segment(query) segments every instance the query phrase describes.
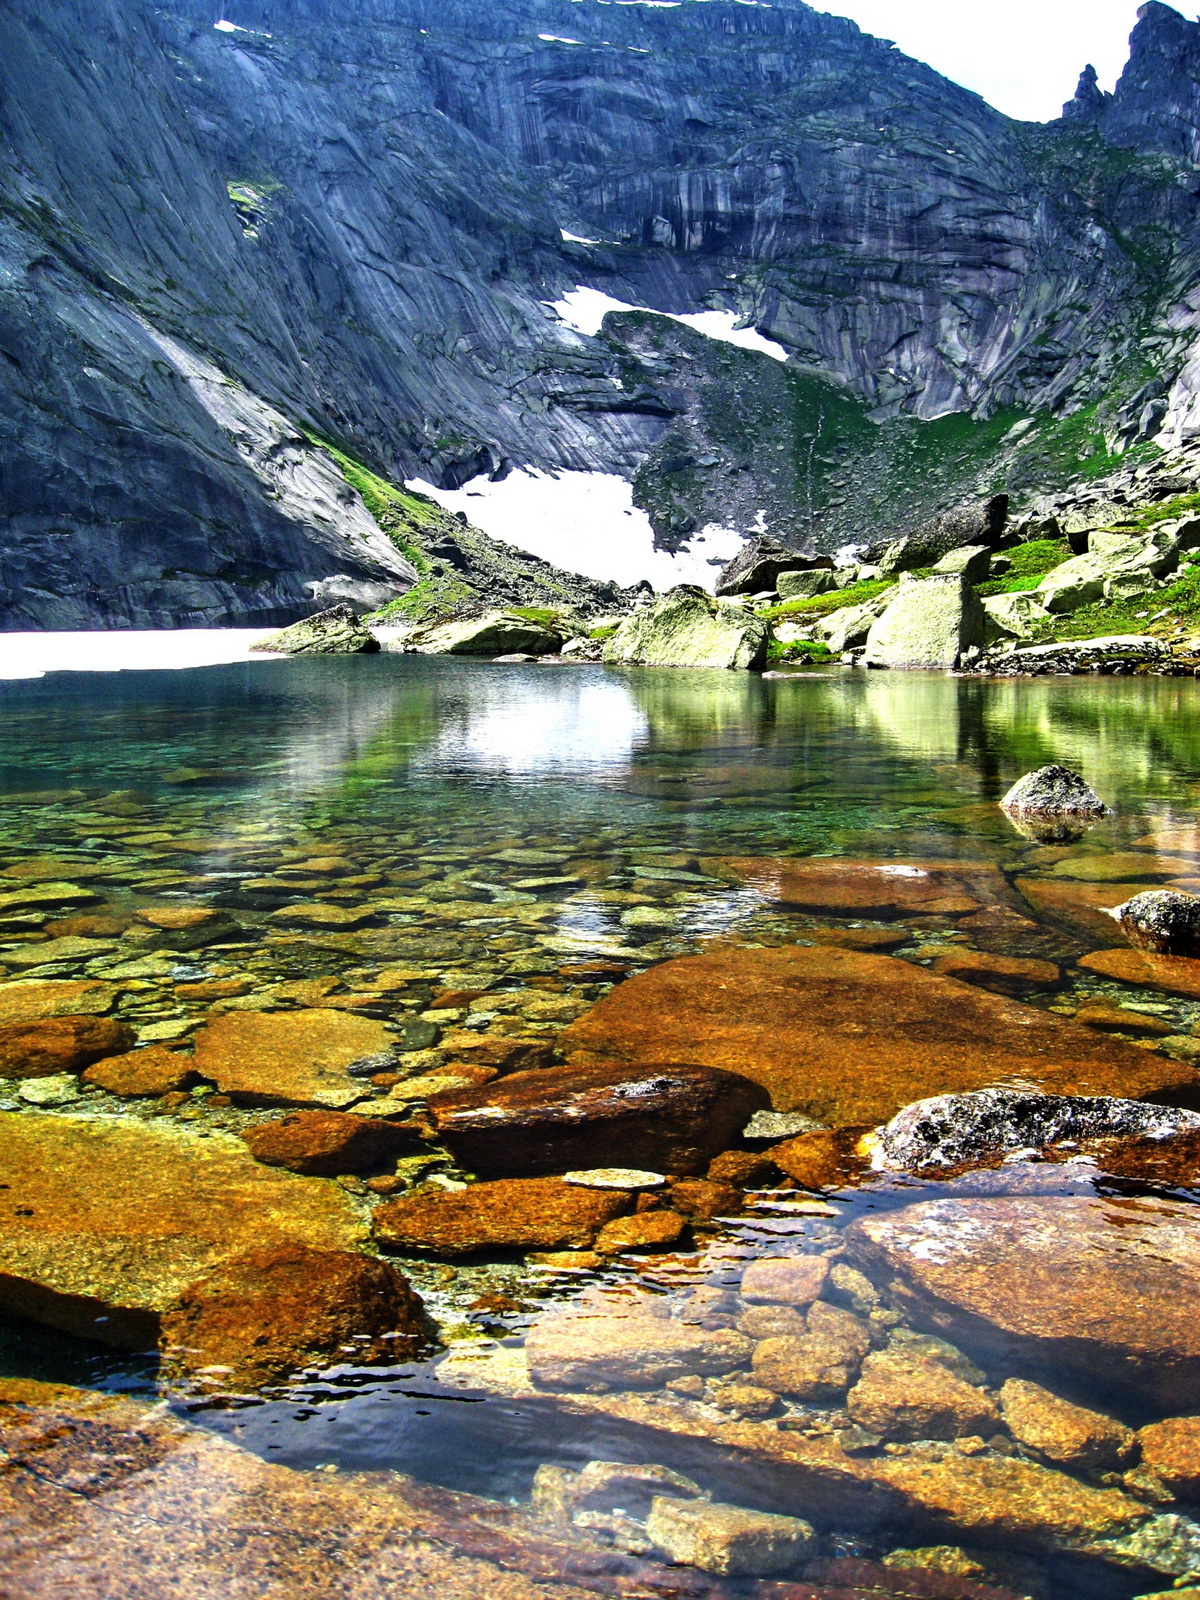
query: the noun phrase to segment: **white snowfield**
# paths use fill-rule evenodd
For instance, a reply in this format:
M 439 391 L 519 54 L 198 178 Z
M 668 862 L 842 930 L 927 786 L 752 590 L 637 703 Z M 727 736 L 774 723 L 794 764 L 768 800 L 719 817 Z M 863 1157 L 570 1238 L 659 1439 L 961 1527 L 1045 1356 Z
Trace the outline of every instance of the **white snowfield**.
M 738 328 L 736 314 L 730 311 L 711 310 L 682 314 L 662 312 L 625 303 L 594 288 L 579 285 L 557 301 L 547 303 L 562 321 L 577 332 L 593 337 L 599 333 L 604 318 L 608 313 L 638 311 L 667 317 L 715 340 L 767 355 L 781 362 L 787 361 L 789 353 L 785 347 L 761 334 L 755 328 Z
M 629 586 L 645 579 L 660 593 L 680 583 L 693 583 L 712 591 L 719 569 L 742 548 L 742 537 L 734 530 L 710 525 L 689 538 L 688 548 L 675 555 L 655 549 L 649 516 L 633 505 L 632 485 L 620 475 L 571 471 L 552 473 L 523 467 L 497 483 L 481 475 L 457 491 L 441 490 L 421 480 L 409 480 L 408 489 L 427 495 L 448 510 L 465 514 L 469 521 L 493 537 L 576 573 Z
M 0 680 L 40 678 L 53 671 L 101 672 L 158 669 L 162 670 L 281 659 L 269 654 L 250 654 L 250 646 L 278 629 L 241 629 L 117 630 L 76 632 L 0 633 Z

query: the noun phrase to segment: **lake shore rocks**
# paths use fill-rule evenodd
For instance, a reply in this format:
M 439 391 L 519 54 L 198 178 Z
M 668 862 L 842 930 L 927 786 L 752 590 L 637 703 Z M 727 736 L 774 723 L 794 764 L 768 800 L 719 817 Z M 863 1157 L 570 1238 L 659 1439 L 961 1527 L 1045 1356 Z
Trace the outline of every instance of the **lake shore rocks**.
M 544 619 L 525 616 L 517 612 L 492 610 L 475 616 L 444 621 L 416 631 L 405 640 L 405 649 L 425 654 L 451 655 L 496 658 L 515 655 L 529 659 L 556 653 L 562 646 L 563 634 Z
M 1188 956 L 1166 955 L 1126 948 L 1098 950 L 1081 958 L 1078 964 L 1082 970 L 1131 985 L 1149 987 L 1193 999 L 1200 998 L 1200 959 Z
M 318 1008 L 287 1012 L 230 1012 L 215 1018 L 196 1036 L 195 1067 L 200 1075 L 215 1082 L 219 1090 L 246 1104 L 316 1106 L 337 1110 L 365 1097 L 368 1087 L 362 1078 L 351 1075 L 348 1069 L 362 1061 L 389 1054 L 394 1040 L 380 1021 L 330 1009 Z
M 867 666 L 898 669 L 956 669 L 966 659 L 982 651 L 987 637 L 986 614 L 967 577 L 958 572 L 902 582 L 892 593 L 888 607 L 870 629 L 864 650 Z
M 1096 820 L 1106 814 L 1109 809 L 1081 775 L 1060 764 L 1050 764 L 1025 775 L 1012 785 L 1000 801 L 1000 808 L 1014 820 L 1035 824 Z
M 304 1111 L 250 1127 L 242 1136 L 251 1154 L 258 1162 L 308 1176 L 334 1176 L 370 1170 L 411 1145 L 411 1134 L 382 1119 L 370 1119 L 334 1111 Z
M 103 1016 L 83 1015 L 53 1017 L 41 1020 L 9 1024 L 0 1028 L 0 1079 L 17 1080 L 51 1077 L 63 1073 L 76 1073 L 105 1057 L 120 1055 L 132 1047 L 136 1036 L 128 1023 Z
M 722 1576 L 766 1577 L 793 1572 L 816 1537 L 813 1527 L 801 1519 L 700 1500 L 687 1501 L 672 1497 L 655 1497 L 645 1528 L 653 1546 L 668 1561 Z
M 185 1288 L 162 1319 L 161 1341 L 168 1365 L 176 1378 L 193 1375 L 225 1391 L 252 1391 L 311 1365 L 352 1359 L 355 1364 L 412 1360 L 430 1340 L 422 1304 L 402 1274 L 391 1263 L 351 1250 L 319 1250 L 291 1243 L 253 1249 L 225 1260 L 203 1278 Z
M 298 622 L 253 644 L 250 648 L 255 651 L 288 655 L 376 653 L 381 649 L 380 643 L 347 604 L 339 604 Z
M 657 1172 L 692 1173 L 703 1169 L 711 1158 L 733 1145 L 750 1117 L 770 1103 L 766 1092 L 737 1073 L 702 1065 L 618 1066 L 602 1061 L 518 1073 L 480 1088 L 432 1096 L 428 1104 L 439 1136 L 465 1168 L 489 1176 L 517 1176 L 612 1165 L 645 1167 Z
M 1200 1404 L 1200 1331 L 1194 1311 L 1200 1287 L 1200 1242 L 1195 1233 L 1193 1207 L 1163 1199 L 1111 1200 L 1066 1196 L 948 1198 L 920 1203 L 888 1216 L 863 1218 L 847 1234 L 853 1255 L 867 1267 L 886 1273 L 915 1318 L 967 1348 L 1042 1372 L 1058 1370 L 1090 1383 L 1106 1384 L 1167 1408 Z
M 830 947 L 733 948 L 664 962 L 622 984 L 561 1034 L 561 1048 L 578 1064 L 636 1063 L 641 1067 L 686 1061 L 743 1075 L 768 1089 L 776 1110 L 804 1112 L 828 1124 L 872 1124 L 888 1121 L 903 1106 L 938 1093 L 967 1091 L 1020 1077 L 1047 1093 L 1110 1095 L 1131 1099 L 1185 1097 L 1196 1093 L 1195 1071 L 1177 1062 L 894 958 Z
M 623 621 L 603 648 L 605 664 L 754 670 L 764 665 L 771 636 L 770 625 L 748 610 L 727 600 L 716 600 L 698 587 L 681 584 Z
M 451 1257 L 468 1255 L 485 1250 L 553 1250 L 590 1248 L 604 1225 L 631 1211 L 634 1197 L 622 1192 L 589 1189 L 566 1184 L 561 1178 L 529 1178 L 477 1183 L 456 1191 L 430 1185 L 375 1209 L 371 1228 L 376 1241 L 385 1247 Z
M 347 1197 L 337 1189 L 255 1164 L 241 1140 L 215 1132 L 202 1139 L 177 1127 L 121 1119 L 0 1113 L 0 1181 L 6 1185 L 0 1221 L 0 1308 L 79 1335 L 135 1350 L 154 1347 L 162 1319 L 180 1293 L 220 1261 L 256 1248 L 295 1243 L 322 1250 L 355 1250 L 366 1233 Z
M 897 1114 L 881 1131 L 876 1164 L 886 1170 L 913 1171 L 958 1167 L 1003 1156 L 1016 1151 L 1039 1150 L 1051 1145 L 1121 1137 L 1159 1141 L 1179 1133 L 1200 1133 L 1200 1113 L 1126 1099 L 1103 1097 L 1047 1095 L 1025 1090 L 992 1088 L 963 1095 L 940 1096 L 914 1103 Z

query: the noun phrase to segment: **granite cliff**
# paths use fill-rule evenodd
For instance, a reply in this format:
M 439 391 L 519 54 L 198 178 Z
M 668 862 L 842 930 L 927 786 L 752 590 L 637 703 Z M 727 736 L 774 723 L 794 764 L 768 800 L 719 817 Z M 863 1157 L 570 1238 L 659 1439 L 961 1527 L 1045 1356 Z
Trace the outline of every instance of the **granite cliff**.
M 809 549 L 880 536 L 981 487 L 1039 491 L 1200 433 L 1200 27 L 1155 0 L 1143 8 L 1117 94 L 1107 97 L 1087 72 L 1060 123 L 1017 124 L 889 45 L 797 1 L 687 0 L 675 7 L 560 0 L 85 0 L 81 0 L 18 0 L 0 14 L 0 391 L 0 628 L 280 622 L 337 599 L 375 605 L 413 582 L 423 551 L 388 536 L 322 439 L 394 483 L 418 474 L 448 487 L 524 464 L 624 473 L 668 546 L 707 521 L 762 527 Z M 788 363 L 715 341 L 655 314 L 729 310 L 788 351 Z M 646 311 L 611 315 L 595 338 L 571 330 L 546 305 L 582 283 Z

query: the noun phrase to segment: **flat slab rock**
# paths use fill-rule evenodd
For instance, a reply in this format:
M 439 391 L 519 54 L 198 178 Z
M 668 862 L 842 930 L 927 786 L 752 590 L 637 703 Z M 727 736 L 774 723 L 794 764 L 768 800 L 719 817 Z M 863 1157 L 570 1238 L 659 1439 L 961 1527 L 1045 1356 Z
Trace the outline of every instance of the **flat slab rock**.
M 910 863 L 887 861 L 874 862 L 800 858 L 726 858 L 720 863 L 724 871 L 774 900 L 799 910 L 845 916 L 886 916 L 908 914 L 968 915 L 1006 899 L 1004 879 L 994 865 L 919 861 Z
M 1164 1199 L 1106 1199 L 1081 1197 L 944 1198 L 857 1222 L 847 1234 L 854 1254 L 898 1284 L 915 1311 L 934 1330 L 983 1355 L 1028 1362 L 1039 1376 L 1049 1367 L 1109 1384 L 1174 1412 L 1200 1405 L 1200 1244 L 1193 1207 Z
M 548 1250 L 589 1247 L 605 1224 L 631 1210 L 634 1198 L 626 1193 L 588 1189 L 566 1184 L 562 1179 L 545 1177 L 477 1183 L 457 1191 L 431 1185 L 374 1210 L 372 1230 L 377 1243 L 399 1249 L 454 1257 L 489 1249 Z
M 625 982 L 562 1033 L 560 1046 L 578 1062 L 695 1063 L 741 1074 L 766 1088 L 777 1111 L 801 1111 L 827 1124 L 878 1124 L 915 1100 L 980 1088 L 1018 1078 L 1050 1093 L 1108 1095 L 1131 1099 L 1196 1095 L 1196 1073 L 1187 1066 L 995 994 L 893 958 L 832 947 L 729 950 L 662 963 Z
M 363 1098 L 369 1089 L 363 1078 L 351 1076 L 346 1069 L 359 1061 L 388 1052 L 395 1041 L 380 1021 L 332 1010 L 317 1008 L 292 1012 L 256 1013 L 228 1013 L 217 1018 L 197 1035 L 194 1064 L 199 1075 L 216 1082 L 220 1091 L 248 1104 L 318 1106 L 339 1109 Z
M 0 1026 L 62 1016 L 101 1015 L 111 1010 L 117 991 L 113 986 L 90 979 L 25 979 L 0 985 Z
M 292 1242 L 323 1250 L 352 1250 L 362 1245 L 365 1231 L 341 1190 L 258 1165 L 236 1137 L 213 1133 L 202 1139 L 183 1129 L 122 1119 L 0 1113 L 0 1184 L 5 1185 L 0 1213 L 0 1309 L 126 1348 L 153 1348 L 162 1315 L 182 1291 L 221 1261 L 251 1249 Z
M 496 1083 L 433 1097 L 428 1104 L 440 1137 L 466 1169 L 490 1176 L 546 1173 L 606 1165 L 641 1166 L 655 1171 L 694 1172 L 734 1143 L 753 1114 L 768 1107 L 768 1095 L 745 1076 L 703 1065 L 664 1065 L 645 1069 L 602 1062 L 550 1068 L 514 1074 Z

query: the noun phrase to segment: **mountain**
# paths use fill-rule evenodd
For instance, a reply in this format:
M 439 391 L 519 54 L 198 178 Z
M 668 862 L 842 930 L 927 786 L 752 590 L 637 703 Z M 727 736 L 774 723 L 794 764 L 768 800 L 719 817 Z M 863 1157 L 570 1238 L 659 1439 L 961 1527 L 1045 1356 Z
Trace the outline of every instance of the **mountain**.
M 892 46 L 794 0 L 682 0 L 677 5 L 572 0 L 239 0 L 38 0 L 11 0 L 0 18 L 0 486 L 0 627 L 157 626 L 284 621 L 332 598 L 374 604 L 412 582 L 420 553 L 381 529 L 354 486 L 357 469 L 451 487 L 525 465 L 624 474 L 667 548 L 708 522 L 767 530 L 808 549 L 879 537 L 981 488 L 1031 493 L 1200 434 L 1200 27 L 1155 0 L 1143 7 L 1116 95 L 1106 97 L 1086 72 L 1060 123 L 1017 124 Z M 653 314 L 728 310 L 788 351 L 786 364 Z M 581 284 L 642 310 L 611 315 L 595 338 L 572 331 L 547 306 Z

